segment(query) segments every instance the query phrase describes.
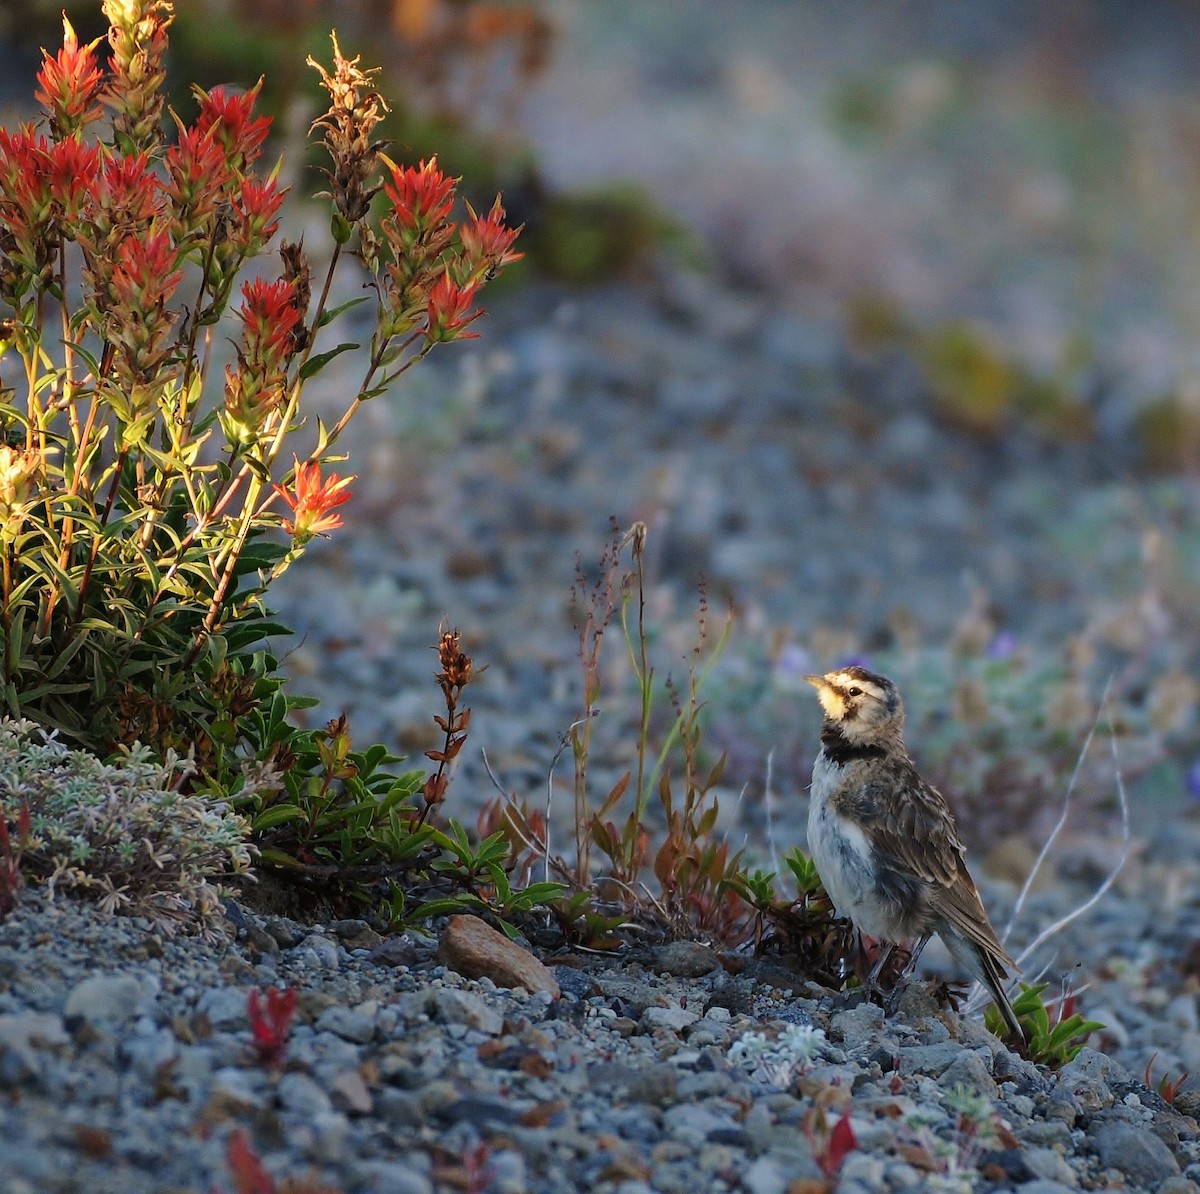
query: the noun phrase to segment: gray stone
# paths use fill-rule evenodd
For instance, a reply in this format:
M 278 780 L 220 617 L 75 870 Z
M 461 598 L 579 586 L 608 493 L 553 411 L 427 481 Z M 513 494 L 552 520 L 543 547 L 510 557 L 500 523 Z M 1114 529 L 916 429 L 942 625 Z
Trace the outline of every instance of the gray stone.
M 204 992 L 196 1006 L 197 1014 L 205 1016 L 212 1028 L 225 1029 L 249 1028 L 249 1015 L 248 1011 L 249 989 L 237 987 L 224 987 L 210 989 Z
M 1024 1161 L 1028 1168 L 1036 1177 L 1068 1186 L 1076 1186 L 1077 1179 L 1072 1168 L 1062 1154 L 1053 1148 L 1043 1147 L 1032 1147 L 1025 1150 L 1022 1155 Z
M 422 1107 L 427 1115 L 435 1115 L 446 1111 L 461 1100 L 461 1092 L 455 1084 L 445 1079 L 437 1079 L 429 1083 L 420 1090 L 419 1097 Z
M 0 1015 L 0 1086 L 11 1087 L 28 1081 L 40 1075 L 44 1062 L 42 1050 L 63 1048 L 70 1040 L 60 1016 L 51 1013 L 23 1012 Z
M 994 1101 L 998 1099 L 999 1093 L 995 1083 L 982 1057 L 976 1051 L 964 1051 L 940 1075 L 939 1084 L 945 1089 L 961 1086 L 975 1093 L 983 1095 Z
M 1099 1122 L 1094 1124 L 1092 1130 L 1096 1151 L 1105 1165 L 1119 1170 L 1139 1186 L 1150 1187 L 1180 1173 L 1179 1166 L 1169 1148 L 1149 1130 L 1129 1122 Z
M 440 1023 L 464 1025 L 492 1036 L 499 1035 L 503 1029 L 503 1016 L 478 995 L 451 988 L 432 988 L 406 994 L 397 1001 L 397 1008 L 405 1018 L 412 1020 L 422 1015 Z
M 658 1106 L 663 1106 L 675 1101 L 680 1076 L 677 1067 L 663 1063 L 645 1066 L 631 1072 L 627 1080 L 626 1096 L 632 1101 Z
M 699 1013 L 693 1009 L 676 1006 L 650 1006 L 643 1011 L 640 1022 L 646 1030 L 665 1029 L 674 1032 L 678 1032 L 700 1019 Z
M 1114 1083 L 1129 1083 L 1132 1079 L 1128 1071 L 1118 1062 L 1106 1055 L 1086 1047 L 1079 1051 L 1076 1057 L 1059 1071 L 1059 1084 L 1072 1093 L 1082 1111 L 1091 1112 L 1112 1106 L 1115 1101 L 1115 1095 L 1110 1087 Z
M 670 1136 L 694 1147 L 700 1147 L 713 1133 L 734 1127 L 733 1119 L 727 1114 L 720 1114 L 702 1104 L 685 1103 L 667 1109 L 663 1115 L 663 1124 Z
M 160 1029 L 147 1036 L 127 1038 L 122 1044 L 121 1053 L 139 1079 L 147 1083 L 153 1083 L 164 1067 L 175 1061 L 180 1056 L 180 1044 L 169 1029 Z
M 1156 1194 L 1198 1194 L 1200 1187 L 1197 1183 L 1184 1176 L 1169 1177 L 1158 1186 Z
M 855 1007 L 843 1009 L 832 1016 L 830 1023 L 831 1034 L 845 1039 L 849 1045 L 858 1038 L 872 1036 L 882 1029 L 884 1022 L 884 1009 L 873 1003 L 864 1002 Z
M 313 970 L 339 970 L 345 958 L 337 942 L 321 934 L 312 934 L 305 938 L 302 944 L 295 949 L 294 954 L 296 960 L 306 967 Z
M 699 978 L 720 968 L 720 960 L 711 948 L 698 942 L 684 941 L 674 941 L 656 950 L 652 967 L 658 972 L 686 978 Z
M 235 1067 L 223 1067 L 213 1073 L 209 1093 L 210 1099 L 224 1114 L 243 1114 L 263 1107 L 265 1101 L 262 1093 L 254 1089 L 255 1074 L 251 1071 Z
M 923 1074 L 933 1077 L 939 1076 L 963 1055 L 963 1047 L 955 1042 L 942 1042 L 940 1043 L 900 1047 L 899 1054 L 901 1075 Z
M 42 1048 L 55 1049 L 68 1045 L 70 1039 L 61 1017 L 52 1013 L 22 1012 L 0 1015 L 0 1046 L 23 1049 Z
M 503 1149 L 492 1153 L 488 1159 L 491 1180 L 488 1188 L 498 1194 L 526 1194 L 529 1187 L 525 1159 L 521 1153 L 511 1149 Z
M 263 925 L 266 931 L 277 943 L 281 949 L 291 949 L 302 942 L 306 935 L 306 930 L 295 922 L 285 918 L 268 918 Z
M 286 1110 L 307 1117 L 311 1117 L 332 1111 L 332 1102 L 329 1095 L 310 1076 L 297 1072 L 284 1073 L 279 1081 L 276 1092 L 278 1103 Z
M 97 974 L 88 977 L 76 985 L 68 995 L 63 1008 L 63 1016 L 67 1021 L 80 1020 L 92 1025 L 125 1023 L 137 1016 L 144 986 L 134 974 Z
M 838 1175 L 839 1190 L 852 1183 L 857 1183 L 869 1190 L 877 1191 L 885 1189 L 884 1179 L 886 1164 L 882 1158 L 870 1156 L 864 1152 L 854 1151 L 846 1156 Z
M 374 1017 L 360 1010 L 336 1005 L 327 1008 L 321 1012 L 314 1025 L 315 1030 L 332 1032 L 344 1040 L 363 1045 L 374 1037 Z
M 780 1162 L 773 1157 L 764 1155 L 753 1162 L 745 1172 L 741 1174 L 741 1183 L 747 1194 L 785 1194 L 789 1181 L 789 1176 Z
M 358 1166 L 358 1177 L 362 1189 L 381 1194 L 433 1194 L 433 1186 L 430 1176 L 415 1170 L 415 1158 L 411 1153 L 409 1158 L 396 1162 L 372 1162 Z
M 340 1163 L 346 1155 L 348 1138 L 350 1133 L 350 1123 L 344 1115 L 334 1110 L 318 1111 L 312 1115 L 309 1125 L 312 1132 L 312 1141 L 309 1154 L 315 1159 L 329 1163 Z
M 334 1108 L 352 1115 L 367 1115 L 371 1113 L 373 1106 L 372 1096 L 361 1073 L 355 1069 L 339 1071 L 329 1083 L 329 1092 Z

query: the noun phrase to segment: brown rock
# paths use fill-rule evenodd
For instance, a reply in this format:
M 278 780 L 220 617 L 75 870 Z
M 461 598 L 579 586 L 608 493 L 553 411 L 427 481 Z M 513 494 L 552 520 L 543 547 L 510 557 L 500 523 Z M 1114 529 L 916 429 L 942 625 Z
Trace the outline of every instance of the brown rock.
M 443 964 L 469 978 L 489 977 L 498 987 L 522 987 L 532 993 L 546 990 L 556 999 L 560 994 L 560 989 L 551 972 L 527 950 L 509 940 L 476 916 L 457 915 L 450 918 L 440 940 L 438 956 Z

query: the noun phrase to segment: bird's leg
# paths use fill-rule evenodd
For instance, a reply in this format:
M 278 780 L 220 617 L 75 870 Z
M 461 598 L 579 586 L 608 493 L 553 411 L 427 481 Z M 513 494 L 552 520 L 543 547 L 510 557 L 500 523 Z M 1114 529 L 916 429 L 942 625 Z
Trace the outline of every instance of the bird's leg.
M 932 933 L 926 933 L 919 940 L 913 950 L 901 977 L 902 981 L 907 981 L 912 975 L 923 951 L 931 938 Z
M 894 943 L 888 942 L 883 945 L 875 962 L 866 979 L 865 986 L 869 989 L 875 989 L 878 978 L 895 949 Z
M 874 1001 L 880 993 L 877 980 L 894 949 L 894 944 L 890 942 L 879 942 L 879 953 L 869 972 L 863 981 L 860 989 L 864 997 L 868 1000 Z
M 932 934 L 926 933 L 918 941 L 913 949 L 905 968 L 889 995 L 885 1004 L 885 1012 L 891 1015 L 895 1008 L 914 971 L 918 961 Z

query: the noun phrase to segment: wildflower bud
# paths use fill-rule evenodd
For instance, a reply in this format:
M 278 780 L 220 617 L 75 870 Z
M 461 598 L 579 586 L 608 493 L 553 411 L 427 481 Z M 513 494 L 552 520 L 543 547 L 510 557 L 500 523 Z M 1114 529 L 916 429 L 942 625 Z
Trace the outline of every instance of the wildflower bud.
M 335 208 L 331 216 L 330 228 L 332 237 L 337 244 L 344 245 L 349 241 L 353 232 L 354 225 L 339 209 Z
M 242 287 L 243 301 L 240 313 L 244 325 L 242 342 L 237 351 L 237 362 L 227 367 L 223 424 L 230 443 L 251 443 L 269 414 L 282 402 L 287 382 L 287 370 L 304 337 L 303 311 L 299 309 L 300 296 L 294 282 L 286 278 L 271 283 L 259 278 L 248 282 Z
M 200 110 L 196 122 L 198 133 L 211 135 L 221 149 L 231 171 L 239 178 L 243 178 L 247 169 L 260 155 L 272 122 L 270 117 L 254 117 L 254 108 L 264 81 L 260 78 L 257 84 L 248 91 L 238 94 L 218 86 L 207 92 L 197 86 L 193 91 L 200 103 Z
M 41 455 L 36 449 L 19 451 L 6 444 L 0 443 L 0 536 L 8 540 L 17 532 L 28 508 L 33 487 L 32 483 L 41 468 Z
M 124 152 L 140 153 L 158 146 L 162 141 L 161 125 L 164 102 L 161 90 L 166 78 L 164 60 L 168 42 L 167 29 L 174 19 L 173 6 L 166 0 L 103 0 L 102 9 L 110 24 L 109 40 L 111 46 L 110 67 L 114 78 L 104 99 L 114 110 L 113 131 L 115 145 Z

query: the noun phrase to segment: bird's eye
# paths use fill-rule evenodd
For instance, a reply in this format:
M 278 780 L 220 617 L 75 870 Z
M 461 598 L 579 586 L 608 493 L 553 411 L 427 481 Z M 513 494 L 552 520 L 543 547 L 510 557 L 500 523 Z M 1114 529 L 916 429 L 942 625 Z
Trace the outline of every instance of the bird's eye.
M 849 688 L 847 691 L 849 696 L 856 697 L 863 695 L 863 690 L 856 686 Z

